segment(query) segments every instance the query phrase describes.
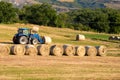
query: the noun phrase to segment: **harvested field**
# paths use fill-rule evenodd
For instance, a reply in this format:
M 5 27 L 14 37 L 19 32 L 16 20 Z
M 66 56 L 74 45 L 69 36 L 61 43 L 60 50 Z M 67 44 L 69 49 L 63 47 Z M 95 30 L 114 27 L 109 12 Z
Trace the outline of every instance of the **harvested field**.
M 118 57 L 71 57 L 65 56 L 59 57 L 53 56 L 49 57 L 33 56 L 9 56 L 5 57 L 0 57 L 0 80 L 120 80 L 120 58 Z
M 21 56 L 11 55 L 4 56 L 0 56 L 0 80 L 120 80 L 120 54 L 120 41 L 108 40 L 110 34 L 98 33 L 91 32 L 77 31 L 71 29 L 63 28 L 42 27 L 41 27 L 40 28 L 39 34 L 42 36 L 50 36 L 52 39 L 52 43 L 57 45 L 51 45 L 50 52 L 51 56 L 46 56 L 49 54 L 45 54 L 45 57 L 43 56 L 38 56 L 42 55 L 36 46 L 27 45 L 25 48 L 26 48 L 26 55 Z M 88 47 L 86 52 L 89 52 L 89 56 L 85 56 L 83 57 L 76 55 L 78 56 L 62 56 L 63 52 L 64 52 L 62 46 L 57 46 L 60 45 L 65 45 L 63 44 L 68 44 L 76 46 L 76 45 L 80 46 L 84 46 L 88 45 L 93 46 L 99 46 L 103 45 L 110 49 L 106 52 L 107 57 L 102 57 L 96 56 L 98 51 L 93 51 L 95 50 Z M 1 24 L 0 27 L 0 43 L 10 45 L 8 46 L 13 46 L 12 40 L 11 40 L 13 36 L 16 32 L 18 27 L 26 27 L 30 28 L 35 25 L 27 24 Z M 87 40 L 81 41 L 76 41 L 76 34 L 81 34 L 85 35 L 86 39 Z M 46 50 L 42 50 L 43 52 L 47 51 L 48 48 L 44 49 Z M 20 50 L 19 46 L 16 50 Z M 85 53 L 80 50 L 77 52 L 80 52 Z M 4 52 L 1 48 L 1 53 Z

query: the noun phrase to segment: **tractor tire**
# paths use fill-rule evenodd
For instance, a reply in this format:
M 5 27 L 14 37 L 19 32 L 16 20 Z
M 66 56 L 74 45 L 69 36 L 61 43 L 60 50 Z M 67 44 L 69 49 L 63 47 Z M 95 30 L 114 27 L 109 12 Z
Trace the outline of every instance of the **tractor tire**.
M 27 37 L 24 36 L 20 36 L 18 40 L 18 43 L 21 44 L 27 44 L 28 42 L 28 41 Z
M 32 38 L 31 43 L 34 45 L 38 44 L 38 40 L 37 39 L 33 39 Z
M 16 38 L 16 36 L 13 37 L 13 42 L 14 44 L 18 44 L 18 42 Z

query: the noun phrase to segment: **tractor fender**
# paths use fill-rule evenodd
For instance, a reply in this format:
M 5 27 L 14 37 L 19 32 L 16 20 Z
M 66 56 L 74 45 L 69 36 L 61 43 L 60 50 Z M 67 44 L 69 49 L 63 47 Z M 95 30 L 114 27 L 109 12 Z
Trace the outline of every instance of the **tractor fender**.
M 44 43 L 43 39 L 38 35 L 40 34 L 31 34 L 30 38 L 31 36 L 31 39 L 37 39 L 39 43 L 43 44 Z

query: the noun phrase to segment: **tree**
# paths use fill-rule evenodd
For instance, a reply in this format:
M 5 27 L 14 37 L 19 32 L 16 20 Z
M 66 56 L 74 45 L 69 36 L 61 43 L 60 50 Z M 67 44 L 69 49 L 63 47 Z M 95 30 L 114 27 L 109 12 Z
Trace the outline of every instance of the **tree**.
M 109 16 L 110 24 L 110 31 L 108 32 L 113 33 L 120 33 L 120 12 L 118 12 L 115 14 L 111 13 Z
M 57 17 L 57 13 L 56 12 L 52 7 L 51 5 L 44 3 L 45 4 L 40 5 L 42 4 L 37 4 L 30 6 L 25 6 L 23 10 L 25 10 L 24 13 L 25 11 L 25 16 L 26 20 L 30 23 L 42 25 L 55 26 L 57 25 L 55 24 Z
M 60 13 L 57 17 L 56 24 L 56 26 L 62 28 L 66 26 L 66 22 L 68 18 L 68 15 L 64 13 Z
M 99 32 L 107 32 L 105 33 L 109 32 L 109 26 L 108 15 L 100 11 L 96 11 L 94 15 L 96 17 L 89 23 L 91 24 L 89 24 L 91 28 Z
M 108 9 L 80 9 L 82 10 L 78 10 L 71 13 L 73 13 L 73 16 L 75 16 L 73 19 L 73 24 L 76 26 L 75 29 L 80 29 L 82 28 L 79 28 L 81 24 L 84 26 L 82 29 L 83 30 L 85 28 L 85 30 L 91 30 L 91 29 L 98 32 L 107 32 L 105 33 L 109 32 L 110 28 L 109 22 L 110 24 L 109 17 L 110 10 L 111 12 L 114 10 Z
M 10 3 L 5 2 L 1 1 L 0 4 L 0 23 L 10 23 L 15 22 L 19 20 L 18 15 L 17 13 L 18 9 L 13 7 L 14 6 Z

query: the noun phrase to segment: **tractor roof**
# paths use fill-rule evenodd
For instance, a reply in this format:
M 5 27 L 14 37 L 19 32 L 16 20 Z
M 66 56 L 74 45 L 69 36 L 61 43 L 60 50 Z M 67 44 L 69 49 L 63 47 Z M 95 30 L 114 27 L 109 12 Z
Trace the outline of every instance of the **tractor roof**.
M 20 31 L 20 29 L 23 30 L 31 30 L 28 28 L 19 28 Z

